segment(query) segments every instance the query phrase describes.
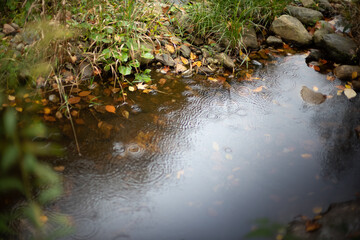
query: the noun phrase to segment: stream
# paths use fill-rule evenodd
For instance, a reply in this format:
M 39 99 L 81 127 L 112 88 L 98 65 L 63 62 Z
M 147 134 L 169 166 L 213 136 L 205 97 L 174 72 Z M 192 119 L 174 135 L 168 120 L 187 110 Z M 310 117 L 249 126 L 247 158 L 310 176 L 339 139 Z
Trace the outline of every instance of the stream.
M 129 104 L 120 107 L 129 111 L 129 119 L 113 114 L 103 114 L 100 119 L 115 127 L 110 137 L 103 137 L 98 131 L 92 130 L 91 125 L 96 126 L 97 120 L 89 114 L 85 118 L 86 124 L 77 126 L 82 156 L 77 155 L 75 145 L 71 137 L 63 143 L 68 150 L 67 155 L 53 160 L 53 164 L 66 166 L 63 175 L 66 194 L 48 209 L 70 215 L 76 229 L 74 233 L 63 239 L 152 239 L 156 240 L 183 239 L 242 239 L 252 228 L 256 219 L 265 218 L 284 225 L 300 214 L 314 217 L 313 208 L 327 209 L 330 203 L 354 199 L 356 193 L 360 191 L 360 142 L 357 138 L 354 129 L 360 122 L 360 103 L 357 98 L 350 100 L 343 95 L 337 96 L 337 85 L 341 84 L 340 80 L 328 81 L 324 75 L 306 66 L 304 53 L 290 56 L 280 57 L 275 61 L 254 70 L 253 81 L 230 81 L 230 89 L 206 80 L 165 76 L 165 81 L 154 94 L 129 93 Z M 332 96 L 320 105 L 311 105 L 303 101 L 300 95 L 302 86 L 317 87 L 321 93 Z M 165 75 L 158 73 L 153 76 L 156 82 Z M 262 86 L 261 91 L 252 91 Z

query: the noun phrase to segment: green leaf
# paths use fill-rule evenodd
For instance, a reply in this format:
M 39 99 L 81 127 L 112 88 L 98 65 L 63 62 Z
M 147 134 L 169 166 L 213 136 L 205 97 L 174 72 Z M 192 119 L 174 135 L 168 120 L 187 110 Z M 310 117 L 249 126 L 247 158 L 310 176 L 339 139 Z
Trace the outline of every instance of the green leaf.
M 140 66 L 140 64 L 138 60 L 136 59 L 134 59 L 134 61 L 133 59 L 129 65 L 135 68 L 141 67 Z
M 110 53 L 112 53 L 111 49 L 107 48 L 103 50 L 102 53 L 103 54 L 105 59 L 107 59 L 111 58 L 112 54 Z
M 59 186 L 52 186 L 49 188 L 45 190 L 44 190 L 40 193 L 39 198 L 40 203 L 44 204 L 48 203 L 53 200 L 60 196 L 62 193 L 62 189 L 59 184 Z
M 23 193 L 24 191 L 23 183 L 17 178 L 13 177 L 6 177 L 8 178 L 4 178 L 0 179 L 0 192 L 6 192 L 12 190 L 17 190 Z
M 4 124 L 5 134 L 9 137 L 15 137 L 16 131 L 16 126 L 17 122 L 16 113 L 14 109 L 12 108 L 8 108 L 5 113 L 4 116 Z
M 145 52 L 147 53 L 142 53 L 141 57 L 147 59 L 154 59 L 154 55 L 149 52 Z
M 136 73 L 135 76 L 135 82 L 147 82 L 151 81 L 151 78 L 149 74 L 143 73 Z
M 25 214 L 31 222 L 38 228 L 39 228 L 42 226 L 41 219 L 40 221 L 42 213 L 41 209 L 39 205 L 33 202 L 23 210 Z
M 5 172 L 9 170 L 16 162 L 20 151 L 17 145 L 11 145 L 7 147 L 6 146 L 4 153 L 3 152 L 3 157 L 1 163 L 1 170 Z
M 45 125 L 40 122 L 36 122 L 31 125 L 30 126 L 23 129 L 22 132 L 25 136 L 32 138 L 37 137 L 43 138 L 47 137 L 47 130 L 45 126 Z
M 124 74 L 124 76 L 132 74 L 131 73 L 131 69 L 133 69 L 129 66 L 121 66 L 119 67 L 119 71 L 123 76 Z
M 42 164 L 37 164 L 37 165 L 34 172 L 35 172 L 36 175 L 40 182 L 40 183 L 47 184 L 58 184 L 59 182 L 59 177 L 56 172 L 53 171 L 49 166 Z
M 23 162 L 24 160 L 24 166 L 25 170 L 29 172 L 33 172 L 37 165 L 37 160 L 35 156 L 31 154 L 27 153 L 24 157 Z
M 110 69 L 110 65 L 106 65 L 104 68 L 104 71 L 109 71 Z

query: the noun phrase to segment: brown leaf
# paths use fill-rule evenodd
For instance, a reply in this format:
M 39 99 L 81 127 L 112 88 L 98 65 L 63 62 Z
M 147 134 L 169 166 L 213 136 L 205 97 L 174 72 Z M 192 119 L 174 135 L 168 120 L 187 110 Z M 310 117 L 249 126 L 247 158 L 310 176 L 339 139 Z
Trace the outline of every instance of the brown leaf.
M 168 44 L 166 44 L 165 47 L 168 52 L 172 54 L 175 53 L 175 50 L 173 46 Z
M 78 94 L 78 95 L 82 97 L 84 97 L 90 94 L 92 92 L 88 91 L 83 91 Z
M 65 169 L 65 167 L 60 165 L 61 166 L 54 166 L 53 169 L 58 172 L 63 172 Z
M 105 108 L 106 111 L 112 113 L 116 113 L 116 108 L 112 105 L 106 105 Z
M 84 125 L 85 123 L 83 119 L 79 118 L 75 119 L 75 122 L 79 125 Z
M 123 110 L 122 112 L 123 118 L 124 116 L 127 120 L 129 117 L 129 112 L 125 110 Z
M 71 104 L 75 104 L 80 102 L 81 98 L 79 97 L 72 97 L 68 99 L 68 103 Z
M 307 159 L 312 157 L 312 155 L 307 153 L 303 153 L 305 154 L 301 154 L 301 157 Z
M 49 115 L 51 113 L 51 109 L 47 107 L 44 108 L 44 113 L 45 115 Z
M 56 120 L 53 116 L 45 115 L 44 116 L 44 120 L 47 121 L 51 122 L 55 122 Z
M 308 220 L 308 222 L 307 220 L 305 224 L 306 226 L 306 230 L 307 232 L 311 232 L 316 230 L 320 228 L 321 226 L 320 224 L 315 221 L 312 221 Z
M 161 85 L 164 85 L 166 83 L 166 79 L 165 78 L 161 78 L 159 81 L 160 86 Z

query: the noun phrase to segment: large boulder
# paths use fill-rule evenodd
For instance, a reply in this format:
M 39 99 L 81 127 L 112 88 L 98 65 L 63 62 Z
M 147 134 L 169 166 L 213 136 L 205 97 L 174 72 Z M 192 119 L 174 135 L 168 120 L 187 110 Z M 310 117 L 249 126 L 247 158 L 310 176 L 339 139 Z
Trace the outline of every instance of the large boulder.
M 330 4 L 328 0 L 317 0 L 318 4 L 318 7 L 319 11 L 320 11 L 325 14 L 329 14 L 334 13 L 334 9 L 331 4 Z
M 275 19 L 271 25 L 270 30 L 283 39 L 294 43 L 297 45 L 301 46 L 308 45 L 312 43 L 312 37 L 307 31 L 303 25 L 299 20 L 294 17 L 287 15 L 283 15 L 276 19 Z
M 290 15 L 295 17 L 300 20 L 303 24 L 308 25 L 315 25 L 316 22 L 324 18 L 322 13 L 318 11 L 312 9 L 301 7 L 299 7 L 290 5 L 286 7 Z
M 348 65 L 340 65 L 334 69 L 334 72 L 337 78 L 338 78 L 341 80 L 352 80 L 352 79 L 355 74 L 356 78 L 358 76 L 360 76 L 360 66 Z
M 357 47 L 355 43 L 351 38 L 340 35 L 335 33 L 330 33 L 332 34 L 325 34 L 322 38 L 321 45 L 324 52 L 328 59 L 332 60 L 339 63 L 355 63 L 359 60 L 356 54 Z

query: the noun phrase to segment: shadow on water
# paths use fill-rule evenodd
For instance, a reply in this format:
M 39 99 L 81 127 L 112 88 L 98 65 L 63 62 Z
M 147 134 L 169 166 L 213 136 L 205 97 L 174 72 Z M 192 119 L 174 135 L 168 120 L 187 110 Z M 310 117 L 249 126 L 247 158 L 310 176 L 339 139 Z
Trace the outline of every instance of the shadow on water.
M 128 111 L 128 118 L 112 114 L 99 114 L 83 111 L 82 118 L 86 120 L 86 125 L 77 125 L 83 156 L 77 157 L 73 142 L 68 142 L 69 155 L 53 161 L 55 165 L 64 165 L 65 194 L 53 208 L 72 216 L 77 231 L 67 239 L 240 239 L 251 230 L 254 219 L 266 217 L 272 221 L 285 223 L 301 213 L 311 216 L 313 207 L 327 207 L 329 203 L 351 199 L 360 188 L 359 142 L 354 133 L 354 127 L 359 124 L 359 99 L 350 101 L 344 96 L 336 96 L 335 85 L 339 85 L 339 81 L 331 82 L 326 80 L 326 76 L 316 72 L 306 66 L 303 54 L 278 59 L 277 63 L 267 65 L 255 71 L 254 76 L 260 78 L 251 82 L 232 82 L 229 90 L 204 80 L 168 77 L 164 85 L 159 85 L 159 90 L 166 93 L 144 94 L 132 93 L 128 104 L 120 106 L 117 111 Z M 320 105 L 307 105 L 300 97 L 301 86 L 317 86 L 322 93 L 333 96 Z M 110 138 L 100 131 L 98 125 L 100 121 L 111 125 Z M 263 85 L 262 91 L 252 91 Z M 153 76 L 158 79 L 164 76 Z

